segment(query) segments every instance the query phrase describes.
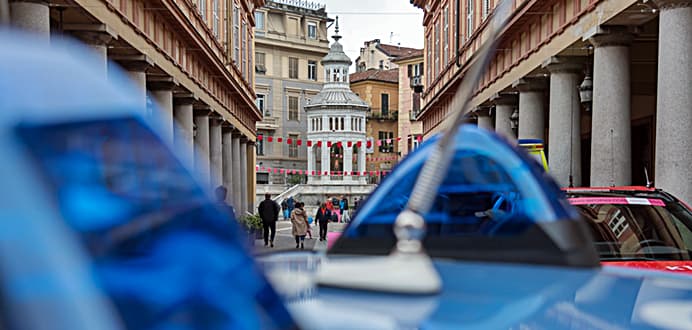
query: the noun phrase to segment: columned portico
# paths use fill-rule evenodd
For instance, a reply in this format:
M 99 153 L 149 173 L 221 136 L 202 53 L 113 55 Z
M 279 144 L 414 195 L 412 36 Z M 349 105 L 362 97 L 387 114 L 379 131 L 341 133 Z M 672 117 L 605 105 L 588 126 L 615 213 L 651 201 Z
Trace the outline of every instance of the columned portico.
M 195 152 L 194 163 L 194 167 L 197 174 L 201 181 L 203 188 L 210 188 L 210 171 L 209 162 L 210 158 L 209 147 L 210 140 L 209 135 L 209 111 L 196 111 L 194 115 L 194 121 L 196 129 L 194 139 L 194 148 Z
M 658 66 L 656 133 L 655 186 L 664 189 L 688 203 L 692 202 L 692 134 L 692 94 L 689 90 L 692 86 L 692 31 L 692 1 L 686 0 L 656 0 L 660 10 L 659 23 Z
M 142 109 L 146 109 L 147 99 L 147 69 L 153 66 L 153 60 L 145 55 L 120 55 L 111 57 L 112 59 L 117 61 L 127 72 L 128 75 L 137 88 L 138 97 L 141 101 Z
M 511 116 L 514 110 L 514 106 L 516 103 L 514 96 L 503 94 L 496 94 L 491 100 L 495 105 L 495 131 L 499 134 L 507 138 L 511 141 L 516 139 L 516 136 L 512 128 L 511 120 Z
M 17 28 L 29 31 L 44 38 L 48 43 L 50 40 L 50 20 L 49 5 L 48 1 L 35 0 L 31 1 L 10 1 L 10 20 L 12 25 Z
M 77 37 L 88 45 L 94 52 L 94 53 L 99 60 L 102 67 L 103 76 L 107 78 L 108 66 L 108 59 L 107 52 L 109 43 L 113 40 L 116 35 L 104 24 L 93 24 L 95 25 L 82 26 L 78 26 L 79 30 L 72 31 Z M 72 26 L 68 26 L 63 28 L 68 30 Z
M 580 118 L 580 101 L 578 93 L 579 76 L 583 68 L 582 64 L 563 58 L 552 57 L 543 64 L 550 71 L 550 83 L 548 157 L 548 162 L 551 174 L 561 186 L 566 187 L 570 185 L 581 186 L 581 157 Z
M 544 92 L 546 85 L 544 80 L 539 78 L 527 78 L 516 81 L 512 86 L 519 91 L 519 108 L 518 139 L 537 139 L 544 140 L 545 115 L 544 102 Z
M 631 110 L 629 45 L 634 37 L 623 28 L 611 28 L 608 32 L 591 37 L 590 41 L 594 46 L 593 108 L 592 119 L 591 172 L 590 186 L 622 186 L 631 184 Z

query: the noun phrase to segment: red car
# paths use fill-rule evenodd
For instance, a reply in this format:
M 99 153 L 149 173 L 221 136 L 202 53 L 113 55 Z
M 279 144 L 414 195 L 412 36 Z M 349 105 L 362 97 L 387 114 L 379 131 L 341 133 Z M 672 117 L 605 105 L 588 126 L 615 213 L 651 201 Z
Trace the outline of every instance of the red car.
M 569 202 L 576 207 L 589 223 L 602 263 L 609 265 L 653 269 L 679 273 L 688 273 L 692 276 L 692 211 L 689 206 L 668 193 L 658 189 L 638 186 L 620 187 L 572 188 L 565 189 Z

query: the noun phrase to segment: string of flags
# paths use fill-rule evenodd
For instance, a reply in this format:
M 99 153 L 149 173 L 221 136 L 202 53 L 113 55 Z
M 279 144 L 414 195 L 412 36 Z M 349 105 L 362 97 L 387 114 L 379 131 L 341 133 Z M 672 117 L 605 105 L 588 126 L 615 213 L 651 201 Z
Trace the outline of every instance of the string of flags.
M 390 161 L 394 161 L 398 160 L 398 156 L 390 156 L 386 157 L 366 157 L 366 161 L 369 162 Z M 331 157 L 341 159 L 345 158 L 343 154 L 338 154 L 330 153 Z M 354 160 L 358 157 L 354 156 L 353 158 Z
M 327 147 L 331 148 L 334 145 L 340 147 L 346 146 L 350 148 L 354 146 L 362 147 L 364 141 L 350 141 L 342 142 L 344 141 L 320 140 L 308 140 L 287 138 L 279 137 L 258 135 L 256 140 L 271 143 L 285 143 L 289 145 L 294 145 L 301 146 L 305 144 L 308 148 L 313 146 L 321 147 L 325 143 Z M 365 141 L 366 148 L 370 148 L 374 145 L 379 146 L 392 144 L 394 142 L 402 141 L 402 137 L 397 137 L 397 138 L 370 140 Z M 421 135 L 415 137 L 419 143 L 423 140 Z M 409 136 L 407 139 L 413 138 L 413 136 Z
M 261 166 L 257 165 L 255 168 L 256 172 L 267 172 L 277 174 L 295 174 L 313 176 L 378 176 L 385 175 L 391 172 L 386 170 L 376 171 L 350 171 L 352 172 L 344 171 L 311 171 L 299 169 L 274 168 Z

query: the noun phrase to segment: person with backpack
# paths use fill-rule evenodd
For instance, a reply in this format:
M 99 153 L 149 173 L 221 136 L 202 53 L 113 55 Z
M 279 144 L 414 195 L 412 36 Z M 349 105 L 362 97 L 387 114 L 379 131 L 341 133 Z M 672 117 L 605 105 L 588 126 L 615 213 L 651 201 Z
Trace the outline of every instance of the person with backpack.
M 327 207 L 326 203 L 322 203 L 318 209 L 315 215 L 315 220 L 319 225 L 319 231 L 320 241 L 326 240 L 328 223 L 332 216 L 331 212 Z
M 276 222 L 278 218 L 280 211 L 280 205 L 271 199 L 271 195 L 267 193 L 265 196 L 265 200 L 262 201 L 258 207 L 258 211 L 263 224 L 263 233 L 264 243 L 265 247 L 269 245 L 273 248 L 274 246 L 273 242 L 275 237 L 276 229 Z
M 344 223 L 350 221 L 349 207 L 348 203 L 348 199 L 344 196 L 341 197 L 340 203 L 341 217 Z

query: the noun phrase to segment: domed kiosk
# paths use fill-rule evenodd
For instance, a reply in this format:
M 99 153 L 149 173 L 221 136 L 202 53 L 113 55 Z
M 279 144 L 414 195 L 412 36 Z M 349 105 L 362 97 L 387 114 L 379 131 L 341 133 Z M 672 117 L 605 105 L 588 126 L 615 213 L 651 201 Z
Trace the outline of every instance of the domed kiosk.
M 369 105 L 350 90 L 349 73 L 349 68 L 352 63 L 351 59 L 344 53 L 343 47 L 339 42 L 338 16 L 336 22 L 334 40 L 329 52 L 321 61 L 325 71 L 325 82 L 321 91 L 304 105 L 308 120 L 308 131 L 307 136 L 309 141 L 319 141 L 308 148 L 308 183 L 319 184 L 366 184 L 364 173 L 366 169 L 366 117 Z

